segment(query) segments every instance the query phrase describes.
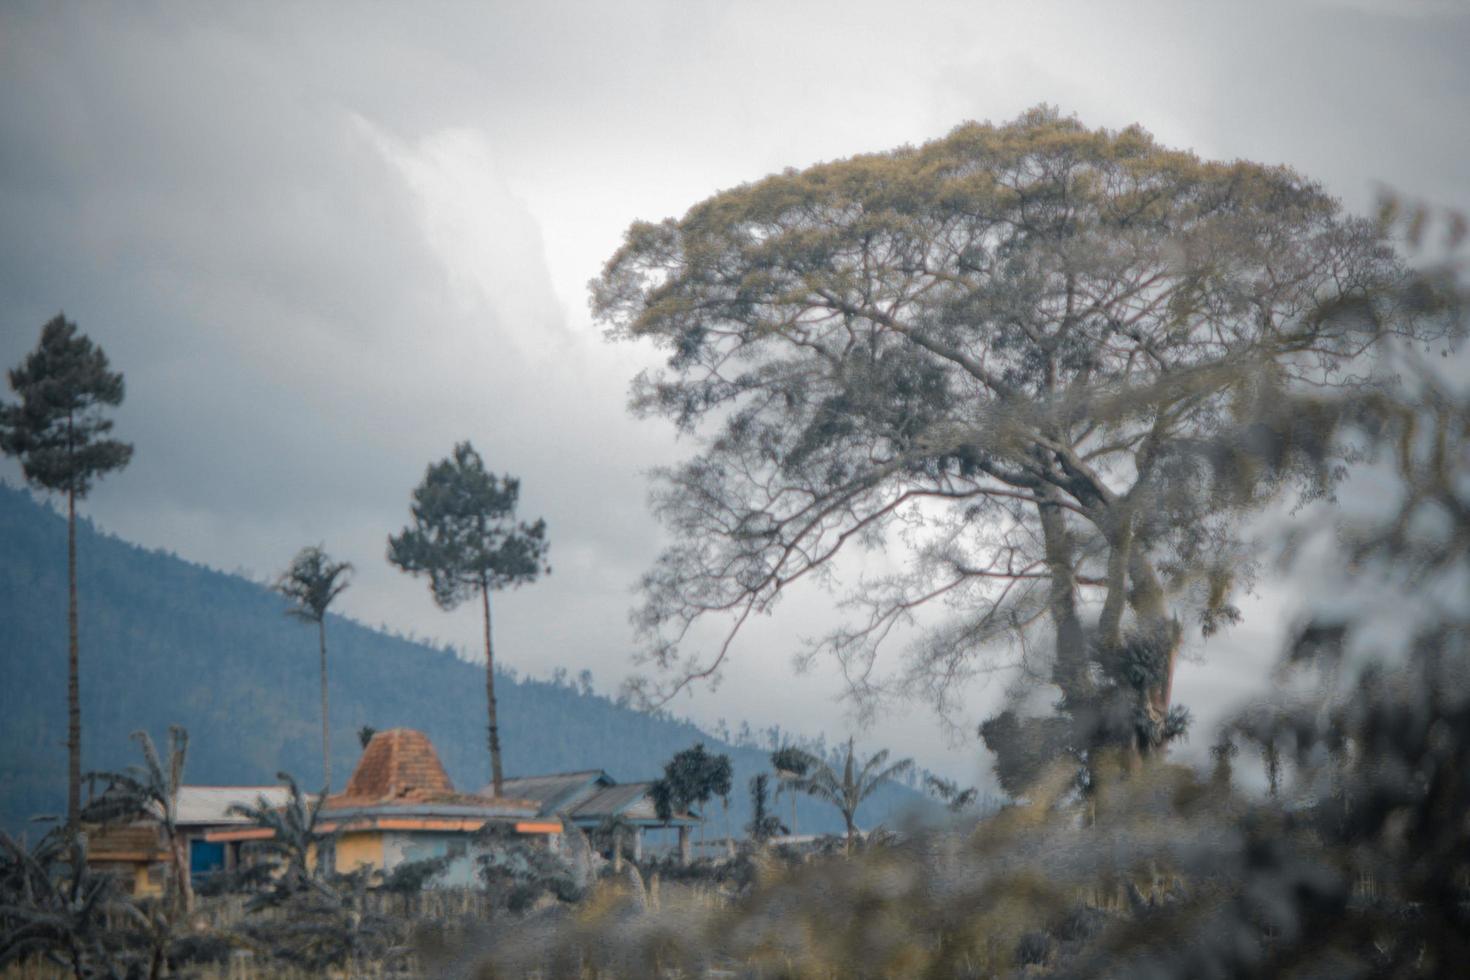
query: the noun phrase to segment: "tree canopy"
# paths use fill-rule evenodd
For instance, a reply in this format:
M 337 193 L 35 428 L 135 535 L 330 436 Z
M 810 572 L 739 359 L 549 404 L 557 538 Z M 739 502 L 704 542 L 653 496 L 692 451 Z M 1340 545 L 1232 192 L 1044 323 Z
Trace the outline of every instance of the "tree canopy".
M 456 444 L 452 456 L 430 465 L 421 484 L 413 491 L 411 509 L 414 524 L 389 538 L 389 562 L 410 573 L 428 575 L 435 603 L 447 610 L 486 589 L 493 591 L 529 583 L 550 570 L 546 560 L 547 543 L 544 519 L 529 523 L 515 520 L 520 480 L 487 472 L 479 455 L 468 441 Z
M 1212 162 L 1159 146 L 1143 129 L 1092 130 L 1043 106 L 1005 125 L 965 124 L 936 142 L 789 171 L 709 197 L 678 219 L 634 224 L 592 288 L 592 306 L 616 340 L 650 339 L 669 354 L 665 368 L 642 373 L 633 386 L 634 411 L 671 420 L 698 445 L 692 459 L 656 473 L 655 508 L 675 539 L 644 578 L 636 621 L 659 676 L 640 691 L 654 701 L 718 672 L 740 627 L 801 580 L 831 581 L 836 562 L 863 545 L 901 556 L 899 571 L 862 578 L 845 598 L 853 615 L 805 652 L 835 654 L 858 696 L 917 695 L 953 710 L 957 691 L 1006 639 L 1029 677 L 1058 687 L 1068 730 L 1052 747 L 1082 754 L 1102 743 L 1147 751 L 1181 732 L 1188 718 L 1171 706 L 1172 675 L 1186 626 L 1209 632 L 1238 617 L 1231 597 L 1253 568 L 1238 535 L 1239 518 L 1285 487 L 1321 494 L 1332 481 L 1331 465 L 1278 470 L 1246 491 L 1220 474 L 1236 462 L 1201 448 L 1250 407 L 1289 387 L 1349 384 L 1352 361 L 1386 332 L 1413 330 L 1412 312 L 1389 287 L 1403 274 L 1379 224 L 1349 215 L 1315 183 L 1284 167 Z M 722 619 L 723 639 L 692 653 L 682 643 L 697 620 Z M 901 635 L 909 640 L 898 672 L 879 669 L 880 654 Z M 1264 426 L 1256 439 L 1283 438 Z
M 277 578 L 274 588 L 291 603 L 286 614 L 309 623 L 321 624 L 330 605 L 351 583 L 347 576 L 353 571 L 351 563 L 334 561 L 319 545 L 304 547 L 294 556 L 287 569 Z
M 732 789 L 733 769 L 729 755 L 709 753 L 702 742 L 677 753 L 665 764 L 663 776 L 650 788 L 658 818 L 667 822 L 677 813 L 685 812 L 692 806 L 697 806 L 702 820 L 704 806 L 714 797 L 727 797 Z
M 103 412 L 105 408 L 120 406 L 125 393 L 122 373 L 111 371 L 105 353 L 60 313 L 45 324 L 37 348 L 7 374 L 11 387 L 20 397 L 20 403 L 0 406 L 0 449 L 19 458 L 27 481 L 43 489 L 85 497 L 97 477 L 126 465 L 132 456 L 132 445 L 107 437 L 114 424 Z
M 849 849 L 857 834 L 856 813 L 861 804 L 886 782 L 912 769 L 914 764 L 912 759 L 907 758 L 889 763 L 890 750 L 884 749 L 861 761 L 856 757 L 854 740 L 850 738 L 846 746 L 843 765 L 840 772 L 825 760 L 813 757 L 807 773 L 797 784 L 801 790 L 836 807 L 841 812 L 846 828 L 846 841 Z

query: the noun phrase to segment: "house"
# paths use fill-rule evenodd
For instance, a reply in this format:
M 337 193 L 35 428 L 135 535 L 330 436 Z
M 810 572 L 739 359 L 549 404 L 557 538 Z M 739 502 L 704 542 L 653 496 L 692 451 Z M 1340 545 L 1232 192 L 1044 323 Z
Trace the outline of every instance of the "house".
M 507 796 L 496 798 L 456 792 L 428 736 L 412 729 L 395 729 L 376 733 L 366 747 L 344 791 L 327 798 L 318 816 L 318 829 L 334 835 L 334 868 L 345 873 L 366 867 L 386 873 L 410 861 L 449 858 L 449 866 L 439 881 L 447 885 L 469 885 L 475 881 L 475 860 L 489 845 L 476 835 L 491 825 L 555 848 L 564 827 L 559 819 L 543 814 L 535 801 Z M 268 838 L 272 831 L 254 826 L 213 832 L 206 836 L 210 843 L 231 844 Z
M 176 798 L 176 826 L 185 843 L 191 875 L 197 885 L 206 875 L 235 868 L 240 859 L 239 844 L 229 845 L 207 839 L 211 833 L 250 825 L 249 818 L 230 812 L 234 806 L 252 806 L 263 800 L 270 806 L 283 806 L 289 798 L 289 791 L 281 785 L 263 786 L 182 786 Z M 96 869 L 118 872 L 131 894 L 154 895 L 163 892 L 166 865 L 172 860 L 157 816 L 127 824 L 88 828 L 88 864 Z
M 158 822 L 149 820 L 130 824 L 95 827 L 84 826 L 87 842 L 86 864 L 94 870 L 116 874 L 128 893 L 143 896 L 162 894 L 165 884 L 165 869 L 172 856 L 166 848 Z
M 650 795 L 652 782 L 619 783 L 600 769 L 504 779 L 499 797 L 488 787 L 475 795 L 457 792 L 427 735 L 408 728 L 377 732 L 366 747 L 343 792 L 327 797 L 318 816 L 317 829 L 332 836 L 333 867 L 344 874 L 364 867 L 387 873 L 409 862 L 447 857 L 449 866 L 437 882 L 446 885 L 470 885 L 476 882 L 476 859 L 494 845 L 479 833 L 491 826 L 552 849 L 559 849 L 565 823 L 588 833 L 612 825 L 616 836 L 631 832 L 633 855 L 641 858 L 645 830 L 669 827 L 678 829 L 682 853 L 687 853 L 688 833 L 698 816 L 682 812 L 660 821 Z M 186 842 L 191 874 L 197 883 L 207 875 L 250 863 L 252 846 L 274 833 L 231 811 L 235 806 L 286 806 L 291 799 L 288 788 L 275 786 L 181 786 L 177 799 L 177 825 Z M 88 863 L 122 872 L 136 894 L 161 893 L 170 856 L 157 819 L 94 830 Z
M 697 814 L 676 813 L 667 821 L 659 819 L 651 794 L 653 782 L 618 783 L 604 770 L 583 770 L 548 775 L 516 777 L 502 781 L 502 790 L 506 796 L 534 801 L 539 806 L 539 815 L 565 820 L 587 833 L 613 824 L 615 834 L 629 832 L 633 835 L 632 849 L 635 860 L 642 857 L 644 832 L 649 829 L 670 827 L 678 829 L 682 853 L 686 853 L 689 829 L 699 824 Z M 493 787 L 486 787 L 480 794 L 493 797 Z

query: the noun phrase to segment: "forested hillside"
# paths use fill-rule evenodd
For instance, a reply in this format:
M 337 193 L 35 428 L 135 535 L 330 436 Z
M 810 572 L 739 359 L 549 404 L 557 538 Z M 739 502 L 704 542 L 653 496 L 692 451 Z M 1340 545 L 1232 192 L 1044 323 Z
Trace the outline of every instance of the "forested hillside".
M 319 692 L 314 634 L 282 615 L 283 600 L 259 584 L 125 542 L 79 524 L 84 768 L 118 768 L 137 761 L 129 733 L 142 727 L 159 735 L 173 722 L 190 730 L 189 782 L 216 784 L 269 784 L 282 768 L 311 785 L 320 779 Z M 61 813 L 65 802 L 65 521 L 22 491 L 0 484 L 0 796 L 0 825 L 14 831 L 35 815 Z M 341 784 L 358 758 L 358 727 L 414 727 L 430 734 L 457 786 L 479 788 L 489 780 L 484 740 L 483 668 L 442 651 L 331 615 L 333 764 Z M 619 779 L 652 778 L 669 756 L 699 740 L 732 755 L 737 773 L 731 817 L 738 827 L 748 819 L 747 776 L 769 765 L 764 752 L 724 744 L 685 722 L 643 714 L 564 684 L 499 676 L 497 682 L 508 775 L 602 767 Z M 882 792 L 861 811 L 864 824 L 876 822 L 916 796 L 897 785 Z M 840 817 L 816 801 L 802 800 L 800 830 L 841 830 Z M 725 822 L 716 805 L 710 832 Z

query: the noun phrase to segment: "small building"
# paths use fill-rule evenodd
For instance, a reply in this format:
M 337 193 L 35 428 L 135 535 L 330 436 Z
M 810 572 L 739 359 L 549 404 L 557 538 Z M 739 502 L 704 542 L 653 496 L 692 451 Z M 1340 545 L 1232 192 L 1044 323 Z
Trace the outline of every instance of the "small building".
M 344 874 L 364 867 L 387 873 L 408 862 L 447 857 L 449 865 L 436 883 L 454 886 L 476 883 L 476 859 L 494 845 L 480 833 L 491 826 L 557 850 L 566 822 L 588 833 L 612 825 L 616 835 L 630 834 L 633 856 L 641 857 L 647 829 L 676 828 L 685 854 L 690 830 L 698 821 L 696 815 L 680 812 L 667 821 L 658 819 L 650 793 L 652 782 L 617 783 L 606 771 L 596 769 L 504 780 L 500 797 L 489 786 L 475 795 L 457 792 L 427 735 L 409 728 L 377 732 L 364 751 L 343 792 L 327 797 L 318 816 L 318 830 L 332 836 L 333 867 Z M 181 786 L 176 803 L 178 829 L 185 840 L 191 875 L 197 885 L 209 875 L 250 863 L 252 844 L 268 839 L 273 831 L 255 826 L 248 817 L 230 812 L 237 806 L 285 807 L 291 799 L 287 787 L 273 786 Z M 135 894 L 161 893 L 171 859 L 157 818 L 97 829 L 90 835 L 89 864 L 121 872 Z
M 148 896 L 161 894 L 165 886 L 166 869 L 173 855 L 166 849 L 158 822 L 151 820 L 124 825 L 108 825 L 100 827 L 84 827 L 87 839 L 86 864 L 96 871 L 109 872 L 118 876 L 125 891 L 133 895 Z
M 185 843 L 191 877 L 196 885 L 210 874 L 235 868 L 240 859 L 239 843 L 232 845 L 208 839 L 211 833 L 249 826 L 250 818 L 230 812 L 234 806 L 254 806 L 263 800 L 270 806 L 283 806 L 289 798 L 289 791 L 281 785 L 263 786 L 182 786 L 176 799 L 176 826 Z M 156 895 L 164 889 L 166 867 L 172 861 L 158 816 L 122 825 L 107 825 L 88 829 L 88 864 L 99 870 L 119 872 L 127 889 L 135 895 Z
M 544 816 L 536 801 L 508 797 L 496 798 L 456 792 L 430 740 L 422 733 L 408 728 L 377 732 L 367 746 L 343 792 L 327 798 L 318 817 L 319 830 L 334 835 L 334 868 L 343 874 L 366 867 L 386 873 L 407 862 L 448 858 L 448 867 L 438 882 L 447 885 L 469 885 L 475 882 L 475 859 L 491 845 L 476 835 L 491 825 L 555 848 L 564 825 L 553 816 Z M 269 829 L 248 827 L 214 832 L 206 837 L 211 843 L 241 843 L 270 837 Z
M 677 828 L 681 842 L 686 841 L 690 829 L 698 824 L 697 814 L 676 813 L 667 821 L 659 819 L 651 794 L 653 783 L 648 781 L 618 783 L 604 770 L 583 770 L 549 775 L 517 777 L 501 781 L 505 796 L 532 800 L 539 806 L 539 815 L 566 820 L 587 833 L 611 824 L 620 825 L 632 834 L 632 849 L 635 859 L 642 856 L 644 833 L 650 829 Z M 481 790 L 482 795 L 493 796 L 493 786 Z

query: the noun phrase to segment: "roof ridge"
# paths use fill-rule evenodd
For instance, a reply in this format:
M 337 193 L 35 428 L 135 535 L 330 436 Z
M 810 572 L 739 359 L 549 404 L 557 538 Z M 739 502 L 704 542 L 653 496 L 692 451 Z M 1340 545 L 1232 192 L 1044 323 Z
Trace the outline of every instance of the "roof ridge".
M 537 779 L 579 775 L 605 774 L 612 778 L 605 769 L 599 768 L 574 770 L 551 773 L 545 773 L 519 776 L 505 777 L 502 782 L 520 779 Z

